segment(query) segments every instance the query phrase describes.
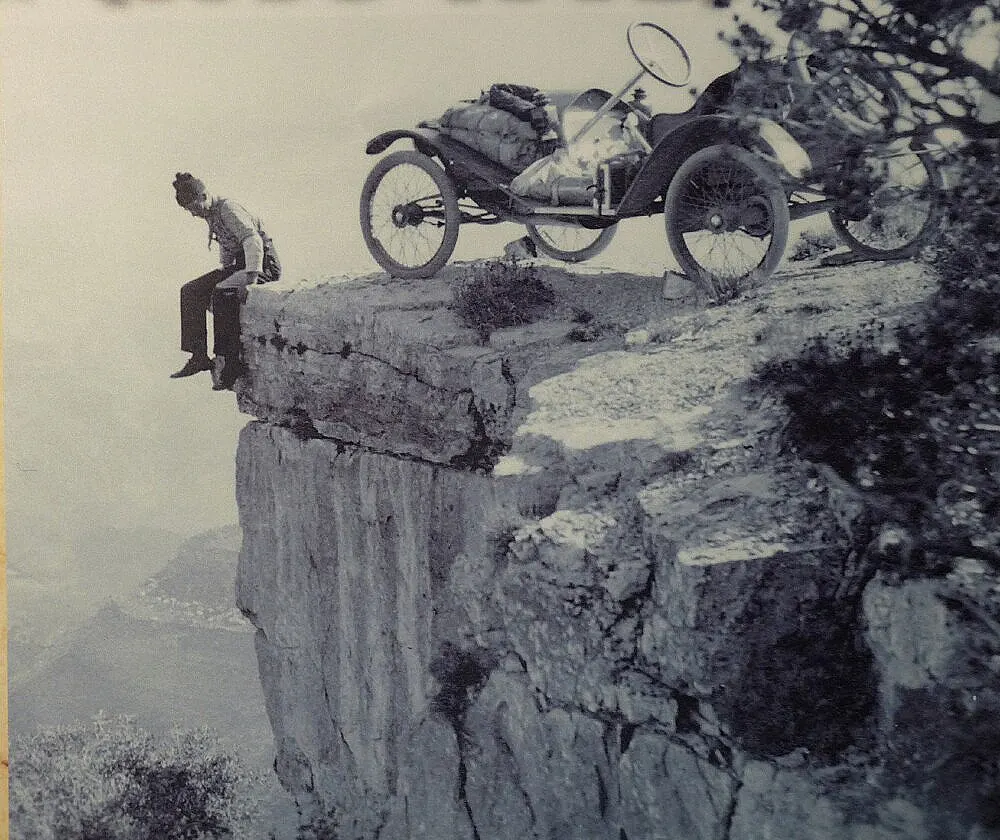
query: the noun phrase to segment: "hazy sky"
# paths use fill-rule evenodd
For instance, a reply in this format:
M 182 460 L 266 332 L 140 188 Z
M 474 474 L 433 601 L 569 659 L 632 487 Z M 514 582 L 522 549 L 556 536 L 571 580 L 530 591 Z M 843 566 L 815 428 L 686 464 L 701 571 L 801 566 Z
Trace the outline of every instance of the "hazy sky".
M 176 171 L 193 171 L 217 193 L 238 199 L 266 221 L 290 280 L 377 269 L 364 248 L 357 220 L 360 186 L 373 162 L 363 154 L 366 139 L 389 128 L 410 126 L 500 80 L 549 88 L 619 87 L 636 72 L 623 35 L 630 20 L 652 19 L 670 28 L 689 46 L 694 63 L 693 83 L 702 85 L 734 63 L 714 36 L 730 15 L 712 11 L 707 0 L 461 0 L 404 4 L 395 0 L 259 0 L 132 0 L 118 7 L 96 0 L 5 2 L 0 5 L 0 64 L 2 275 L 8 548 L 11 567 L 30 574 L 57 574 L 66 562 L 80 562 L 81 535 L 106 528 L 164 528 L 185 535 L 236 520 L 233 481 L 236 434 L 249 418 L 238 414 L 232 393 L 212 393 L 207 376 L 173 381 L 167 376 L 185 360 L 178 344 L 178 290 L 181 283 L 216 266 L 217 254 L 207 250 L 206 226 L 177 207 L 170 184 Z M 638 259 L 660 270 L 669 262 L 661 219 L 628 223 L 606 260 Z M 505 225 L 500 231 L 463 230 L 455 258 L 488 256 L 524 230 Z M 684 110 L 691 98 L 649 80 L 646 86 L 659 109 Z

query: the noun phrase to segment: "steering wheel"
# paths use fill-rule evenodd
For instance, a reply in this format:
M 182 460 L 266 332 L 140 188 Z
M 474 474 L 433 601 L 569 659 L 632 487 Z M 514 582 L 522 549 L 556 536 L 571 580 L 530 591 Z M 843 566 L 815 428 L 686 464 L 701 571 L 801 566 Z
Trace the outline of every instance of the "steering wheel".
M 657 24 L 649 22 L 637 22 L 630 25 L 627 31 L 627 39 L 630 50 L 642 69 L 659 81 L 671 87 L 682 87 L 689 81 L 692 66 L 688 53 L 678 39 L 665 29 Z

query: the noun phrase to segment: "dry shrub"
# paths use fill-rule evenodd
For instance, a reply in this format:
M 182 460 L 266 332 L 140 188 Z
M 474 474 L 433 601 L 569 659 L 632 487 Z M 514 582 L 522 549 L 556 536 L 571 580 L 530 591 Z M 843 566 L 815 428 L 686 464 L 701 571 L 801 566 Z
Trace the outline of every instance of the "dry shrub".
M 113 720 L 101 717 L 90 723 L 45 729 L 13 743 L 10 790 L 10 829 L 12 838 L 58 838 L 62 840 L 146 840 L 187 840 L 191 838 L 247 838 L 258 811 L 254 787 L 258 781 L 208 731 L 178 731 L 159 739 L 124 718 Z
M 841 243 L 834 231 L 803 231 L 788 253 L 788 260 L 793 261 L 800 261 L 813 259 L 836 249 Z
M 463 323 L 476 329 L 484 341 L 497 329 L 528 324 L 538 319 L 543 311 L 555 301 L 554 291 L 539 275 L 536 266 L 521 263 L 512 257 L 504 260 L 492 260 L 474 263 L 461 278 L 453 296 L 452 308 Z

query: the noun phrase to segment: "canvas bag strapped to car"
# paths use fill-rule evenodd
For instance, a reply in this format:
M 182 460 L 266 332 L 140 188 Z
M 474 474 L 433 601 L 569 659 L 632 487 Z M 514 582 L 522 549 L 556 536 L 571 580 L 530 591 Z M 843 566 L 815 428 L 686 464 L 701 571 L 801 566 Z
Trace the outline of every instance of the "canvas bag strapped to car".
M 456 105 L 447 110 L 440 121 L 443 126 L 479 131 L 525 141 L 536 141 L 539 136 L 529 123 L 522 121 L 512 114 L 484 103 L 478 103 Z
M 485 100 L 489 105 L 513 114 L 520 120 L 530 124 L 540 137 L 553 128 L 545 105 L 549 104 L 549 99 L 540 89 L 530 86 L 502 83 L 493 84 L 481 100 Z
M 483 154 L 492 160 L 518 173 L 547 153 L 531 125 L 519 119 L 515 115 L 483 103 L 478 102 L 453 106 L 447 110 L 438 121 L 442 131 L 449 136 Z

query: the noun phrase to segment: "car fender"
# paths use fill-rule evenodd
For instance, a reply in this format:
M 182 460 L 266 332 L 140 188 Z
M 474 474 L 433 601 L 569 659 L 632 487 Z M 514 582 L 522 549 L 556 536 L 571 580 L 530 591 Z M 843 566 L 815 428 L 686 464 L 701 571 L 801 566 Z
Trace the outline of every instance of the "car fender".
M 618 215 L 623 216 L 648 214 L 650 206 L 657 198 L 665 193 L 667 186 L 682 163 L 698 149 L 723 142 L 738 142 L 739 127 L 736 117 L 724 114 L 713 114 L 686 121 L 659 139 L 625 193 L 618 207 Z
M 396 129 L 381 133 L 370 140 L 366 146 L 366 153 L 370 155 L 380 154 L 389 148 L 392 144 L 401 139 L 411 139 L 417 151 L 426 155 L 441 157 L 443 152 L 436 142 L 438 134 L 432 129 Z
M 646 215 L 657 198 L 665 194 L 667 187 L 681 165 L 694 153 L 703 148 L 721 143 L 730 143 L 757 150 L 774 159 L 794 177 L 800 177 L 808 169 L 809 159 L 802 147 L 779 125 L 771 119 L 739 117 L 728 114 L 712 114 L 685 122 L 661 138 L 648 156 L 625 193 L 617 209 L 618 216 Z

